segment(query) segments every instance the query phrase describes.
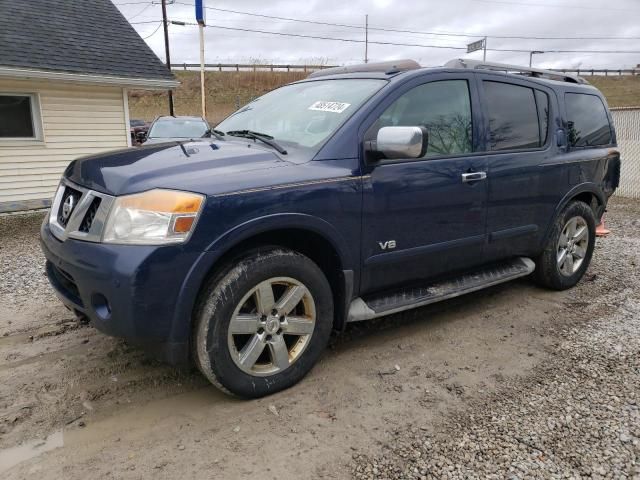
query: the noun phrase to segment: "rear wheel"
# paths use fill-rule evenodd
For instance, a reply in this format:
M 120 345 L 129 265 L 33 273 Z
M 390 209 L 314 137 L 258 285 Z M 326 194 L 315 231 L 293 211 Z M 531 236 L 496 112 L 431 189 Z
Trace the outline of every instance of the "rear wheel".
M 536 279 L 541 285 L 558 290 L 563 290 L 575 286 L 580 280 L 589 266 L 592 256 L 595 243 L 595 217 L 591 208 L 583 202 L 575 201 L 568 204 L 555 221 L 543 252 L 536 262 Z
M 196 362 L 202 372 L 212 383 L 226 391 L 244 397 L 260 397 L 287 388 L 300 380 L 313 366 L 326 346 L 332 326 L 333 306 L 331 290 L 323 273 L 315 263 L 297 252 L 276 248 L 258 250 L 242 259 L 211 282 L 204 289 L 196 316 L 194 337 Z

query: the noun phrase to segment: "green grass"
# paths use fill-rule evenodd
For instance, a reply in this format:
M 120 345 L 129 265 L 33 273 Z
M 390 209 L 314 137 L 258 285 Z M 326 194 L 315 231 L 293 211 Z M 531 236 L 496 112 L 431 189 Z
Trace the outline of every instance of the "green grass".
M 205 79 L 208 120 L 213 124 L 217 123 L 241 106 L 249 102 L 253 99 L 279 86 L 305 78 L 309 74 L 304 72 L 296 72 L 243 71 L 239 72 L 207 72 Z M 201 111 L 200 86 L 200 72 L 176 72 L 177 79 L 182 83 L 174 93 L 174 103 L 176 115 L 200 115 Z M 156 116 L 168 114 L 168 101 L 166 91 L 131 91 L 129 95 L 130 117 L 151 120 Z
M 303 72 L 240 71 L 242 72 L 206 72 L 207 118 L 214 125 L 241 106 L 255 98 L 281 85 L 305 78 L 308 74 Z M 640 106 L 640 76 L 586 76 L 587 80 L 602 91 L 611 107 Z M 200 103 L 200 72 L 176 72 L 176 76 L 182 83 L 174 94 L 175 110 L 177 115 L 199 115 L 201 110 Z M 131 118 L 151 120 L 158 115 L 168 114 L 168 104 L 166 91 L 131 91 L 129 101 Z
M 588 76 L 584 78 L 603 92 L 610 107 L 640 107 L 640 76 Z

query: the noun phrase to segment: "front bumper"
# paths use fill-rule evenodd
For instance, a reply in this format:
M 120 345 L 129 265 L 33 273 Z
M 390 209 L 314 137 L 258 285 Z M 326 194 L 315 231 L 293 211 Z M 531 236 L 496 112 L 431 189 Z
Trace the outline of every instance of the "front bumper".
M 184 294 L 191 271 L 201 255 L 199 252 L 189 252 L 184 245 L 160 246 L 114 245 L 87 242 L 70 238 L 62 242 L 53 236 L 46 219 L 41 228 L 41 245 L 47 261 L 46 268 L 47 276 L 57 295 L 67 307 L 86 316 L 97 329 L 109 335 L 119 337 L 141 346 L 157 357 L 172 364 L 182 364 L 189 360 L 190 315 L 194 293 Z

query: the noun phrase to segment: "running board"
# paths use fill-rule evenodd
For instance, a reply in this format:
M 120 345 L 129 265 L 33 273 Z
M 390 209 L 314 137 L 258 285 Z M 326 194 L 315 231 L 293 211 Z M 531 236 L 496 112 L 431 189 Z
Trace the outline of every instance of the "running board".
M 351 302 L 347 318 L 348 322 L 367 320 L 431 304 L 502 283 L 531 274 L 535 268 L 535 264 L 531 259 L 524 257 L 519 257 L 478 269 L 447 280 L 423 286 L 416 286 L 376 296 L 362 298 L 358 297 Z

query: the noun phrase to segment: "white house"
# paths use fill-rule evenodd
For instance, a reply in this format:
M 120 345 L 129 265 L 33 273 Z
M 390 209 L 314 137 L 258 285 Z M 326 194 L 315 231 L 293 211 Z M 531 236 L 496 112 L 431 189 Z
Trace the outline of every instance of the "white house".
M 62 173 L 71 160 L 84 155 L 130 146 L 127 89 L 170 89 L 179 85 L 174 77 L 109 0 L 74 1 L 58 0 L 30 0 L 28 1 L 0 2 L 0 212 L 48 206 Z

